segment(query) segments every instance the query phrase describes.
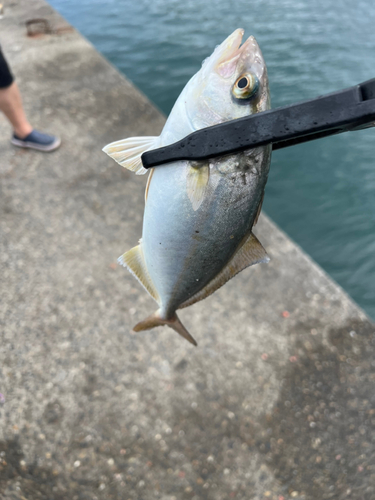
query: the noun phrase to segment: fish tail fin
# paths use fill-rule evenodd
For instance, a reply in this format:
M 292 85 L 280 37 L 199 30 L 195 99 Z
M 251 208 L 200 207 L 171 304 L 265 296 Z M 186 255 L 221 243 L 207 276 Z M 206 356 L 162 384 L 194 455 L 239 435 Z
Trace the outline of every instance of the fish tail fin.
M 154 313 L 149 316 L 144 320 L 139 323 L 132 329 L 137 332 L 145 330 L 151 329 L 157 326 L 162 326 L 166 325 L 170 327 L 174 330 L 180 335 L 192 344 L 197 346 L 197 343 L 184 326 L 179 319 L 176 313 L 169 319 L 165 319 L 161 317 L 161 310 L 159 309 Z

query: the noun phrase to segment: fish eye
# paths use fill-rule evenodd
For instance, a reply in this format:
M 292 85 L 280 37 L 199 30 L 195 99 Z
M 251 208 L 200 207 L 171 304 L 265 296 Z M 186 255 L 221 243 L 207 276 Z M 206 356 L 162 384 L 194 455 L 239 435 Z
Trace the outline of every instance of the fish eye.
M 233 86 L 232 91 L 233 96 L 237 99 L 248 99 L 254 95 L 258 91 L 259 87 L 259 81 L 257 77 L 252 73 L 247 73 L 242 75 L 238 78 Z

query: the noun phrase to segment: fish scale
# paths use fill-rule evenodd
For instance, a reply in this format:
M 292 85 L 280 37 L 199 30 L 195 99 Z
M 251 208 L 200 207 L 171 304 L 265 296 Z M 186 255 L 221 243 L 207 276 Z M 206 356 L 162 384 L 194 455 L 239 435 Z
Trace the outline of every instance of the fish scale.
M 256 214 L 262 193 L 261 188 L 266 182 L 268 170 L 262 168 L 263 178 L 253 174 L 250 170 L 244 171 L 236 167 L 227 169 L 226 173 L 216 171 L 210 178 L 215 184 L 214 174 L 220 177 L 219 184 L 206 195 L 200 210 L 194 211 L 185 191 L 185 196 L 168 196 L 169 192 L 174 190 L 180 182 L 184 185 L 185 169 L 171 166 L 172 173 L 164 169 L 156 169 L 145 210 L 142 242 L 151 279 L 159 291 L 163 290 L 164 300 L 162 306 L 166 315 L 205 286 L 215 276 L 219 273 L 235 252 L 243 238 L 250 233 Z M 173 219 L 176 225 L 167 227 L 161 234 L 159 226 L 154 224 L 154 215 L 157 211 L 161 219 L 168 217 L 169 212 L 181 214 L 183 222 L 178 218 Z M 262 163 L 269 164 L 269 147 L 262 151 Z M 180 270 L 174 274 L 166 284 L 165 277 L 170 269 Z M 161 198 L 156 186 L 163 186 L 164 196 Z M 197 227 L 201 236 L 201 242 L 194 238 Z M 173 231 L 173 246 L 169 243 Z M 220 162 L 216 162 L 216 169 L 220 169 Z M 152 262 L 159 262 L 153 267 Z M 186 238 L 186 233 L 192 237 Z M 175 177 L 181 177 L 180 181 Z

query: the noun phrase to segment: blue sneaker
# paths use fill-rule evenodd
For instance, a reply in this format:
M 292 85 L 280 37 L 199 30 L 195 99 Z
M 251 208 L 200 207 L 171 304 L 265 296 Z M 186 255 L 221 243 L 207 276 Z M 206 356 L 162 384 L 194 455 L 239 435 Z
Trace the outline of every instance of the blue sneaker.
M 35 149 L 36 150 L 47 152 L 53 151 L 59 147 L 61 143 L 61 139 L 58 137 L 45 134 L 40 132 L 34 129 L 30 134 L 23 139 L 21 139 L 14 133 L 11 142 L 12 144 L 19 147 Z

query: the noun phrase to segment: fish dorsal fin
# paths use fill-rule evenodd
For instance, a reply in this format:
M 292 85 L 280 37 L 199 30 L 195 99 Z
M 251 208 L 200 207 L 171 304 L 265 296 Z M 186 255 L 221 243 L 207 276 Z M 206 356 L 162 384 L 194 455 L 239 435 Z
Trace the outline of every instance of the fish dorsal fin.
M 118 258 L 118 262 L 129 270 L 129 271 L 141 284 L 146 290 L 154 299 L 158 304 L 160 301 L 159 295 L 149 275 L 144 259 L 142 248 L 141 244 L 133 248 Z
M 117 162 L 124 167 L 134 172 L 138 175 L 146 174 L 147 170 L 142 166 L 141 156 L 144 152 L 157 147 L 159 142 L 159 137 L 151 136 L 147 137 L 131 137 L 111 143 L 104 147 L 103 150 L 106 153 Z
M 191 305 L 205 298 L 210 295 L 222 286 L 228 281 L 245 268 L 258 263 L 266 263 L 270 260 L 265 250 L 257 238 L 251 233 L 250 235 L 237 250 L 228 263 L 216 277 L 212 280 L 201 290 L 179 306 L 180 309 Z
M 263 203 L 264 197 L 264 190 L 260 201 L 260 202 L 258 206 L 257 213 L 255 217 L 255 219 L 253 225 L 254 227 L 257 224 L 261 211 Z
M 197 211 L 203 201 L 207 184 L 208 184 L 210 171 L 208 163 L 196 163 L 188 167 L 187 176 L 187 193 L 192 205 L 193 210 Z

